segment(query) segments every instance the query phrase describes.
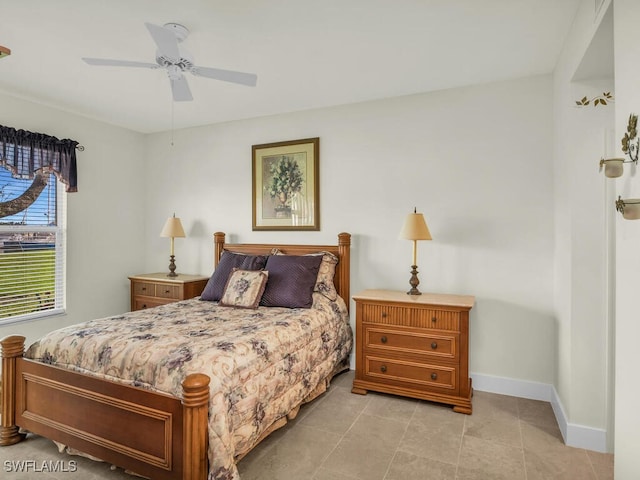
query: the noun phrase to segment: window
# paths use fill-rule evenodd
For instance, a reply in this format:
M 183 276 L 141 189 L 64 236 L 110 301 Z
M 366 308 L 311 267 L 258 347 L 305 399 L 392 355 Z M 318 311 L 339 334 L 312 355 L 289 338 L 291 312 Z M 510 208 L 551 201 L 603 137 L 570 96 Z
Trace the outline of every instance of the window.
M 64 291 L 65 243 L 65 197 L 60 184 L 53 173 L 40 173 L 35 175 L 35 179 L 17 178 L 6 168 L 0 167 L 0 204 L 3 216 L 0 217 L 0 324 L 18 321 L 44 315 L 62 313 L 65 305 Z M 12 201 L 22 197 L 20 201 Z
M 76 150 L 85 150 L 75 141 L 0 125 L 0 324 L 9 323 L 44 315 L 61 313 L 65 307 L 65 204 L 66 197 L 61 188 L 64 183 L 67 192 L 77 192 Z

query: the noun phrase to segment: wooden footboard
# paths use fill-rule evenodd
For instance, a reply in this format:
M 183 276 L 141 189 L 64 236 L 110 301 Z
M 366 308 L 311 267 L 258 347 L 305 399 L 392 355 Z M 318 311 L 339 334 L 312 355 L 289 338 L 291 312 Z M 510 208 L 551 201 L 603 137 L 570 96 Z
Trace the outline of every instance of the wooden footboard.
M 21 336 L 9 336 L 0 341 L 2 358 L 2 416 L 0 422 L 0 446 L 12 445 L 24 439 L 18 428 L 35 433 L 144 476 L 154 479 L 204 480 L 207 476 L 207 428 L 209 385 L 209 377 L 202 374 L 189 375 L 183 382 L 183 400 L 169 396 L 100 379 L 22 358 L 25 338 Z

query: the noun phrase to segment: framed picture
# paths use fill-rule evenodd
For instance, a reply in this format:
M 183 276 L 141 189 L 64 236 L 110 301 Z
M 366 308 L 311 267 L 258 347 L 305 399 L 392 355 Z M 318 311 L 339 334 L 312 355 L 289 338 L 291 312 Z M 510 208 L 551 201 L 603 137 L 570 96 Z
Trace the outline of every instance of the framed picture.
M 319 138 L 304 139 L 252 146 L 252 195 L 253 199 L 252 230 L 319 230 Z

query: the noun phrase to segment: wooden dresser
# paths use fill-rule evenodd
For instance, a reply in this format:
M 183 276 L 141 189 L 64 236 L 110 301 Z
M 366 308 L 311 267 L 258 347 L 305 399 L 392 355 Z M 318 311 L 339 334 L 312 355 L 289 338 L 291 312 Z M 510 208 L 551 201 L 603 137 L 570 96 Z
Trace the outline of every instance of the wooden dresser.
M 181 300 L 192 298 L 201 294 L 209 279 L 208 277 L 197 275 L 179 274 L 175 277 L 170 277 L 165 273 L 152 273 L 150 274 L 142 274 L 129 277 L 131 284 L 131 310 L 133 311 L 157 306 Z
M 352 393 L 365 394 L 370 390 L 429 400 L 454 405 L 454 412 L 472 414 L 472 387 L 468 369 L 469 313 L 476 299 L 472 296 L 437 294 L 409 295 L 403 292 L 384 290 L 366 290 L 353 297 L 356 304 L 356 370 Z

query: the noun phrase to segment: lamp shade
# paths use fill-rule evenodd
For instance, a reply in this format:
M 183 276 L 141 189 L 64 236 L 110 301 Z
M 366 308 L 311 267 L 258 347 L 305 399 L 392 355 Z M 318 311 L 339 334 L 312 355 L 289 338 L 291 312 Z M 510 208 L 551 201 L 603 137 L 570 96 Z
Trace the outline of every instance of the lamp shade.
M 400 238 L 412 240 L 431 240 L 432 238 L 423 215 L 422 213 L 416 213 L 414 209 L 414 213 L 408 214 L 406 218 L 400 234 Z
M 175 213 L 174 216 L 168 218 L 164 225 L 160 235 L 162 237 L 172 237 L 170 238 L 184 237 L 186 236 L 180 220 L 180 218 L 175 217 Z

